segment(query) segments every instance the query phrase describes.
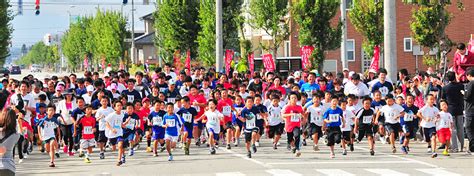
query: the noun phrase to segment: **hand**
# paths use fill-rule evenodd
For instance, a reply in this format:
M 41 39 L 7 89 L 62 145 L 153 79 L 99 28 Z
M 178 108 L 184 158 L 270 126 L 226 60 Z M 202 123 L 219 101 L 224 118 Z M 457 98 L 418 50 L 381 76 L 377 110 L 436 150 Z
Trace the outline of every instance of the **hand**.
M 198 102 L 196 101 L 194 101 L 193 104 L 194 106 L 198 106 Z
M 76 131 L 75 133 L 74 131 L 73 136 L 76 137 L 77 135 Z
M 116 134 L 117 133 L 116 129 L 112 129 L 112 133 Z

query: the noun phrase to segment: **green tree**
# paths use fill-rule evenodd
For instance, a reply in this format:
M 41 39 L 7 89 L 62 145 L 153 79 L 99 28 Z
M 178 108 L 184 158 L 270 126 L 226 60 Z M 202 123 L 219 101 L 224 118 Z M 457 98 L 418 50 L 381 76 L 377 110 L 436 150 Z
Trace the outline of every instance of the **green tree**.
M 355 28 L 363 37 L 363 48 L 366 54 L 371 59 L 373 55 L 374 46 L 383 44 L 384 35 L 383 32 L 383 0 L 354 0 L 353 3 L 353 7 L 348 14 L 351 21 Z
M 160 56 L 167 62 L 172 61 L 173 55 L 176 51 L 180 51 L 184 57 L 187 50 L 190 50 L 194 57 L 197 50 L 197 35 L 200 27 L 198 21 L 199 1 L 193 0 L 181 0 L 177 1 L 171 0 L 164 0 L 157 3 L 157 10 L 154 15 L 156 33 L 155 44 L 157 47 Z
M 277 59 L 277 51 L 282 42 L 286 40 L 290 34 L 288 24 L 290 19 L 286 18 L 289 12 L 289 8 L 288 0 L 251 0 L 250 3 L 250 8 L 249 12 L 252 17 L 249 21 L 251 26 L 256 29 L 261 29 L 265 31 L 269 35 L 272 37 L 272 43 L 267 45 L 260 43 L 260 46 L 265 50 L 272 53 L 274 61 Z
M 22 64 L 26 65 L 37 64 L 47 65 L 50 69 L 54 64 L 59 63 L 59 53 L 58 46 L 56 45 L 47 46 L 41 41 L 33 45 L 28 53 L 15 62 L 18 64 Z
M 335 16 L 339 8 L 339 0 L 301 0 L 295 4 L 293 13 L 297 23 L 300 27 L 299 36 L 299 41 L 301 45 L 312 45 L 315 49 L 312 54 L 311 62 L 313 67 L 318 69 L 319 73 L 323 71 L 325 56 L 325 52 L 327 51 L 336 49 L 340 47 L 342 31 L 342 24 L 339 20 L 336 27 L 331 26 L 331 21 Z
M 86 40 L 86 32 L 84 20 L 81 17 L 77 22 L 70 25 L 70 28 L 63 37 L 61 42 L 62 44 L 62 50 L 67 60 L 67 62 L 72 71 L 75 71 L 77 67 L 81 64 L 81 61 L 86 54 L 87 54 L 86 47 L 84 44 Z
M 5 63 L 5 59 L 9 56 L 9 48 L 10 44 L 11 36 L 13 29 L 11 25 L 11 20 L 13 20 L 13 18 L 12 11 L 9 9 L 10 5 L 8 0 L 2 0 L 0 3 L 0 65 L 2 65 Z

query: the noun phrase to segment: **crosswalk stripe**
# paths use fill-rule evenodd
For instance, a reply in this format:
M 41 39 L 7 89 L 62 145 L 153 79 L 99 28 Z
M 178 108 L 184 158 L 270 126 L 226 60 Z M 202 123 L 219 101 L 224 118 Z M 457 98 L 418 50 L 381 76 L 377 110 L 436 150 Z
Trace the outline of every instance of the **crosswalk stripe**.
M 435 176 L 460 176 L 460 174 L 455 173 L 444 170 L 446 169 L 436 168 L 432 168 L 428 169 L 416 169 L 416 170 Z
M 266 172 L 272 174 L 274 176 L 301 176 L 301 174 L 295 172 L 290 170 L 284 169 L 269 169 L 271 170 L 266 170 Z
M 402 173 L 391 169 L 364 169 L 367 171 L 378 174 L 378 175 L 387 176 L 409 176 L 409 174 Z
M 246 175 L 240 172 L 223 172 L 221 173 L 216 173 L 216 176 L 244 176 Z
M 356 176 L 353 174 L 340 169 L 316 169 L 316 171 L 324 174 L 328 176 Z

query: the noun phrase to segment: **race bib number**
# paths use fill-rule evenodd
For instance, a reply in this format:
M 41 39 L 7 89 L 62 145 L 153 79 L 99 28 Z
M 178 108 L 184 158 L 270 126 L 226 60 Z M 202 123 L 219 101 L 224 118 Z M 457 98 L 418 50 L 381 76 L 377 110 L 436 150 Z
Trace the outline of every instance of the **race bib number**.
M 85 126 L 84 129 L 84 134 L 88 135 L 89 134 L 93 134 L 93 132 L 92 128 L 93 130 L 92 126 Z
M 154 126 L 158 126 L 162 125 L 162 117 L 158 116 L 154 116 L 156 117 L 153 117 L 152 121 L 153 125 Z
M 290 121 L 293 122 L 299 122 L 301 117 L 301 115 L 299 114 L 295 114 L 297 115 L 293 115 L 290 117 Z
M 177 98 L 167 98 L 167 102 L 170 103 L 175 103 L 176 99 Z
M 379 90 L 380 91 L 382 96 L 384 97 L 385 96 L 390 92 L 387 91 L 389 91 L 387 87 L 380 87 Z
M 114 127 L 113 128 L 117 129 L 121 128 L 121 126 L 122 120 L 118 119 L 117 118 L 114 122 Z
M 168 126 L 169 127 L 175 127 L 176 126 L 175 119 L 166 119 L 166 123 Z
M 132 95 L 127 95 L 127 102 L 132 103 L 133 103 L 134 99 L 134 96 Z
M 256 125 L 255 120 L 247 120 L 246 123 L 246 129 L 252 129 L 256 127 Z
M 321 121 L 320 113 L 319 112 L 317 113 L 312 113 L 311 116 L 311 122 L 313 122 L 313 123 Z
M 386 115 L 388 119 L 394 119 L 395 115 L 395 113 L 391 112 L 384 114 Z
M 307 95 L 308 98 L 312 98 L 312 91 L 305 91 Z
M 204 96 L 207 98 L 209 98 L 210 94 L 210 90 L 208 89 L 204 89 L 203 92 L 204 92 Z
M 183 118 L 185 122 L 190 122 L 188 123 L 192 122 L 192 114 L 186 113 L 184 115 L 183 113 Z
M 411 114 L 406 114 L 404 117 L 404 121 L 408 121 L 406 122 L 410 121 L 413 121 L 414 117 L 413 116 L 415 115 Z
M 135 119 L 129 119 L 131 120 L 127 123 L 126 127 L 129 129 L 134 129 L 136 121 Z
M 216 116 L 212 115 L 214 116 L 209 117 L 209 121 L 212 123 L 217 123 L 217 121 L 218 121 Z
M 364 124 L 368 124 L 372 123 L 372 120 L 373 116 L 363 116 L 363 120 L 362 118 Z
M 223 112 L 222 112 L 224 116 L 230 116 L 231 112 L 231 107 L 229 106 L 224 106 L 223 108 Z
M 280 119 L 280 114 L 278 113 L 273 113 L 271 116 L 272 118 L 276 120 Z
M 339 120 L 339 114 L 330 114 L 329 117 L 329 121 L 332 122 L 338 122 Z

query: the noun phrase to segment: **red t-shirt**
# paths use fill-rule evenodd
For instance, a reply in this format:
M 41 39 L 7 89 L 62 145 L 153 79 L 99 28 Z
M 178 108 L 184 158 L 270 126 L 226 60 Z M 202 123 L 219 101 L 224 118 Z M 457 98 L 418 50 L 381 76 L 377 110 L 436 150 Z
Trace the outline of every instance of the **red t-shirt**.
M 138 116 L 140 120 L 140 128 L 143 132 L 144 129 L 144 125 L 145 123 L 144 121 L 148 116 L 150 112 L 150 109 L 147 109 L 143 108 L 139 111 L 135 111 L 135 112 Z
M 283 94 L 281 95 L 286 95 L 286 89 L 281 86 L 276 87 L 274 84 L 273 86 L 271 86 L 268 90 L 268 91 L 273 90 L 277 90 L 281 92 Z
M 94 136 L 93 128 L 95 128 L 96 120 L 94 117 L 84 117 L 80 120 L 80 124 L 83 126 L 82 135 L 82 139 L 86 139 L 87 140 L 92 139 L 96 136 Z
M 294 116 L 287 116 L 286 119 L 285 128 L 287 132 L 292 132 L 294 128 L 299 127 L 300 127 L 301 120 L 300 117 Z M 284 114 L 297 113 L 303 114 L 303 109 L 301 106 L 297 105 L 293 106 L 289 105 L 285 107 Z
M 190 98 L 190 104 L 195 108 L 198 113 L 197 117 L 199 117 L 203 115 L 204 113 L 204 108 L 207 106 L 200 106 L 196 107 L 192 105 L 195 100 L 196 102 L 205 104 L 206 102 L 206 100 L 204 96 L 199 94 L 198 94 L 195 96 L 194 96 L 189 93 L 187 96 Z
M 232 100 L 229 98 L 225 99 L 222 99 L 218 101 L 217 107 L 218 111 L 220 111 L 223 115 L 224 113 L 224 120 L 220 122 L 223 125 L 228 122 L 231 122 L 232 120 L 232 112 L 231 114 Z M 224 110 L 224 106 L 225 107 L 225 111 L 227 111 L 225 114 Z

